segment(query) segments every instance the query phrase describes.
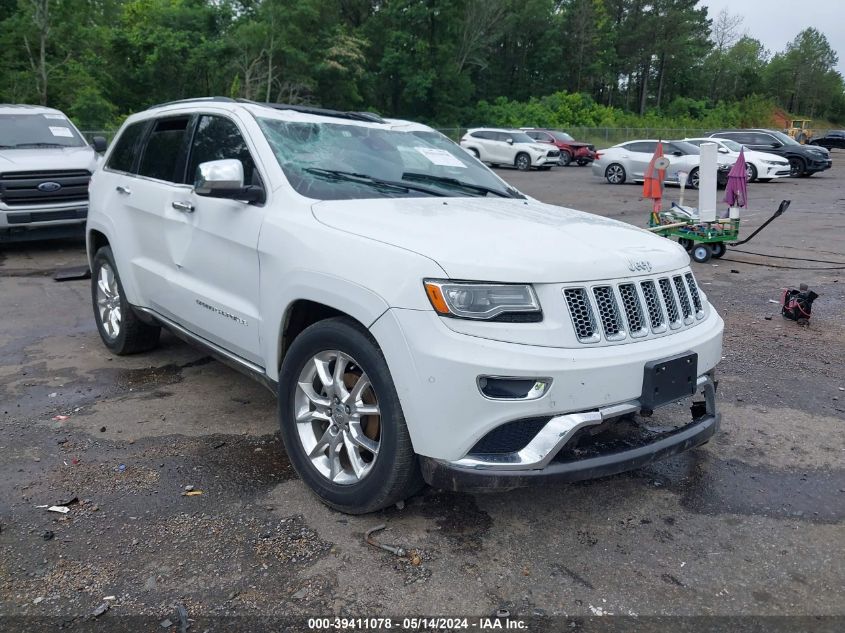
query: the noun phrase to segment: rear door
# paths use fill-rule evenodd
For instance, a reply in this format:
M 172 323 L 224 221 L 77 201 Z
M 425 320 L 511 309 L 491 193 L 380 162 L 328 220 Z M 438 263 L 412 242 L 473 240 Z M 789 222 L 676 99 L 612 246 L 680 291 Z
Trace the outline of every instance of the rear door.
M 266 207 L 239 201 L 195 195 L 192 184 L 198 167 L 203 162 L 224 159 L 240 159 L 244 169 L 244 183 L 263 186 L 266 181 L 261 175 L 254 159 L 255 154 L 237 120 L 226 114 L 201 114 L 195 118 L 179 199 L 167 210 L 168 226 L 164 237 L 172 257 L 167 313 L 192 332 L 252 362 L 263 365 L 259 347 L 259 266 L 257 245 Z

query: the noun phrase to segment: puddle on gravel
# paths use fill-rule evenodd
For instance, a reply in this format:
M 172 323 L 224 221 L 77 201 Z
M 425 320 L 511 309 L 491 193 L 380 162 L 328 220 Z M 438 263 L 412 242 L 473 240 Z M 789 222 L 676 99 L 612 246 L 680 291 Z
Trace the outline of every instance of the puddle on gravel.
M 181 382 L 183 369 L 209 364 L 214 360 L 210 357 L 206 356 L 197 360 L 179 365 L 172 363 L 156 367 L 117 370 L 114 381 L 118 387 L 126 389 L 143 389 Z
M 478 508 L 474 497 L 469 494 L 440 491 L 430 491 L 416 501 L 415 505 L 420 513 L 427 518 L 435 519 L 442 534 L 457 544 L 459 548 L 469 551 L 477 551 L 481 549 L 483 538 L 492 526 L 492 519 L 487 513 Z
M 681 457 L 653 465 L 639 474 L 650 485 L 662 486 L 681 495 L 681 505 L 692 512 L 708 515 L 733 514 L 797 519 L 817 523 L 835 523 L 845 520 L 845 470 L 838 469 L 818 470 L 774 470 L 751 465 L 735 460 L 695 459 L 691 462 Z

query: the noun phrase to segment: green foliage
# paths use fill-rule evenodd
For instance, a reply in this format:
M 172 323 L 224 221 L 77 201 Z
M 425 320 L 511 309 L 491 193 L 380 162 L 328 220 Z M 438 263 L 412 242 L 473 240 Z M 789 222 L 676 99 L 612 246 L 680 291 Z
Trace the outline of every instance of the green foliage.
M 215 95 L 373 111 L 448 126 L 475 124 L 612 127 L 768 125 L 775 105 L 799 114 L 845 124 L 845 90 L 835 54 L 824 35 L 816 29 L 803 29 L 784 50 L 772 55 L 750 36 L 740 36 L 739 21 L 725 12 L 714 18 L 695 0 L 0 0 L 0 102 L 44 103 L 62 109 L 85 128 L 110 128 L 130 113 L 157 103 L 188 97 Z

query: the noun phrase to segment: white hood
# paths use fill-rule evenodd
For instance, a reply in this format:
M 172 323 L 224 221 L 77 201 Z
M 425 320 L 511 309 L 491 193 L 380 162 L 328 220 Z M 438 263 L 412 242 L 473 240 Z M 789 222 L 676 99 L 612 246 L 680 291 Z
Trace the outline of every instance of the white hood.
M 97 164 L 97 155 L 89 145 L 79 147 L 57 148 L 5 149 L 0 149 L 0 172 L 68 170 L 86 169 L 93 173 Z
M 564 283 L 661 273 L 687 266 L 690 258 L 679 245 L 641 229 L 599 216 L 529 200 L 467 198 L 418 198 L 323 201 L 311 206 L 316 219 L 327 226 L 413 251 L 436 261 L 452 279 L 507 282 Z

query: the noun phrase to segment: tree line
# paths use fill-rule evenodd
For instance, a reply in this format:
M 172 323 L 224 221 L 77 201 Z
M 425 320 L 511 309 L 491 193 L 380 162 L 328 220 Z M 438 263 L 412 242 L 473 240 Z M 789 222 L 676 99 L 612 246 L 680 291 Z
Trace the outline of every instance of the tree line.
M 713 16 L 695 0 L 0 0 L 0 102 L 46 104 L 64 110 L 86 130 L 113 127 L 128 114 L 161 102 L 196 96 L 219 95 L 263 101 L 312 104 L 341 109 L 367 110 L 449 126 L 484 123 L 492 104 L 529 103 L 554 94 L 579 101 L 569 125 L 606 124 L 616 116 L 710 120 L 732 104 L 747 103 L 763 112 L 776 105 L 795 114 L 845 123 L 845 86 L 835 67 L 839 59 L 822 32 L 805 28 L 780 51 L 767 51 L 737 16 L 726 12 Z M 589 122 L 575 119 L 581 111 L 595 114 Z

